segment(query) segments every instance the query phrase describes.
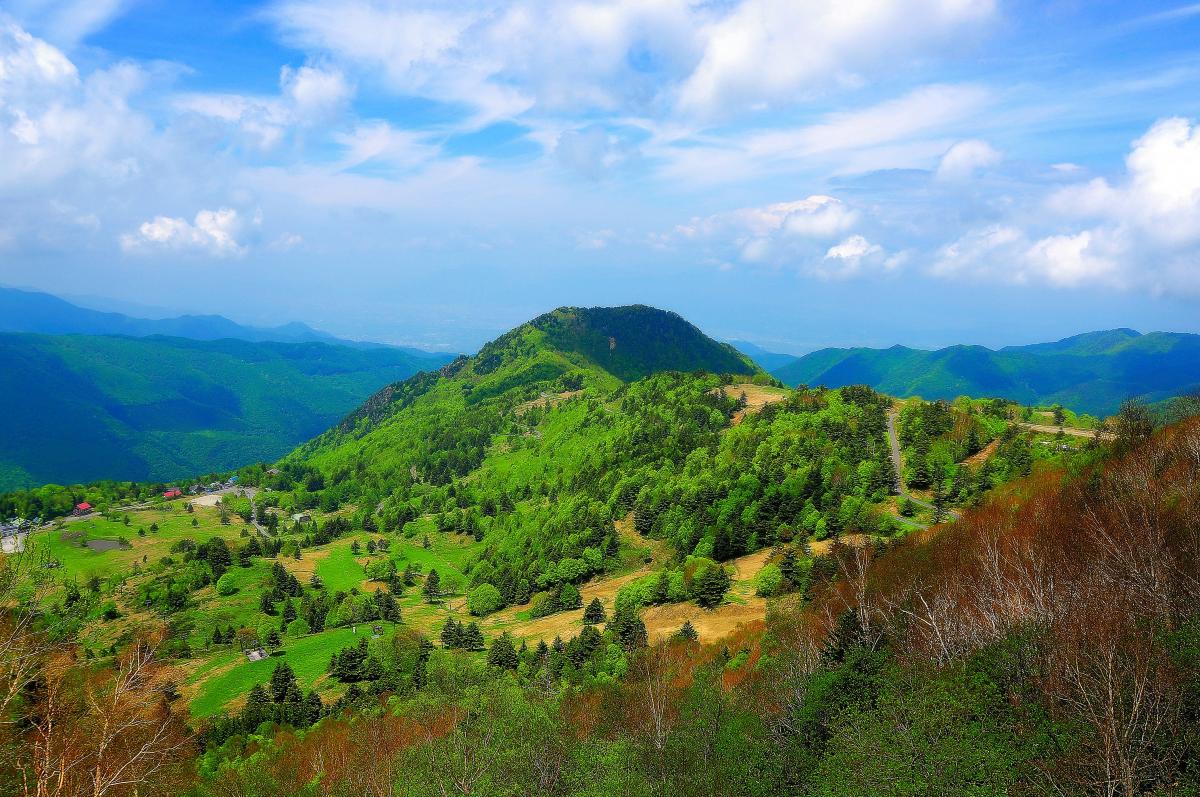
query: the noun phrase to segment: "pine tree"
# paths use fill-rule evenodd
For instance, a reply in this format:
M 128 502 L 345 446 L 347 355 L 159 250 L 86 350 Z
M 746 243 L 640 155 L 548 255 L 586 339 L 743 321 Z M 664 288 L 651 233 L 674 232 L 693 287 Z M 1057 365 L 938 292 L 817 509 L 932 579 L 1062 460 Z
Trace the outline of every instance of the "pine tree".
M 683 640 L 694 641 L 698 641 L 698 634 L 694 627 L 690 622 L 690 620 L 685 620 L 684 624 L 682 625 L 677 634 L 678 638 Z
M 423 593 L 429 603 L 436 603 L 440 598 L 441 593 L 440 584 L 440 577 L 435 569 L 431 569 L 425 580 L 423 587 Z
M 297 612 L 295 606 L 291 597 L 288 597 L 284 603 L 281 615 L 283 622 L 285 626 L 293 621 L 297 619 Z
M 260 607 L 262 612 L 267 615 L 272 616 L 276 614 L 275 606 L 270 592 L 262 592 L 260 600 Z
M 604 623 L 606 619 L 605 611 L 599 598 L 593 598 L 586 609 L 583 616 L 583 623 L 587 625 L 595 625 Z
M 487 657 L 487 664 L 504 669 L 515 670 L 518 664 L 518 656 L 509 634 L 505 632 L 493 641 Z
M 283 702 L 289 692 L 298 689 L 295 673 L 285 661 L 277 664 L 271 676 L 270 683 L 270 693 L 275 703 Z
M 441 639 L 443 647 L 448 649 L 460 647 L 461 635 L 458 624 L 452 617 L 447 619 L 441 632 Z
M 462 633 L 462 646 L 466 649 L 472 651 L 480 651 L 485 649 L 485 641 L 481 631 L 477 623 L 471 622 Z

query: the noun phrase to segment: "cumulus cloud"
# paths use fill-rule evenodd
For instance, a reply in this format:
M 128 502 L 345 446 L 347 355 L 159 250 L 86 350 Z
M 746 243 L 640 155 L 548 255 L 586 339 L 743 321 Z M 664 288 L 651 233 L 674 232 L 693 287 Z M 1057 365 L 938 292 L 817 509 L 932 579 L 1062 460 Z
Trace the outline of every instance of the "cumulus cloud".
M 808 270 L 821 276 L 849 275 L 856 272 L 863 262 L 882 254 L 882 248 L 869 243 L 860 235 L 853 235 L 834 245 L 822 244 L 851 230 L 860 220 L 861 212 L 831 195 L 813 195 L 802 199 L 734 210 L 696 218 L 677 226 L 672 233 L 659 239 L 663 243 L 673 240 L 701 245 L 721 255 L 722 263 L 727 255 L 746 263 L 803 263 L 821 259 L 824 251 L 826 262 Z
M 958 142 L 947 151 L 942 157 L 936 173 L 937 179 L 953 181 L 967 179 L 975 175 L 978 171 L 994 165 L 1001 160 L 1002 155 L 985 141 L 973 139 Z
M 1194 295 L 1200 292 L 1200 126 L 1180 117 L 1160 120 L 1133 143 L 1125 162 L 1125 174 L 1114 182 L 1102 177 L 1061 187 L 1047 194 L 1037 207 L 1010 220 L 969 230 L 937 251 L 929 272 L 939 276 L 973 276 L 1019 283 L 1044 283 L 1059 287 L 1101 286 L 1150 292 Z M 1073 175 L 1078 169 L 1056 169 L 1060 174 Z
M 869 242 L 863 235 L 853 235 L 828 249 L 821 262 L 810 270 L 817 276 L 828 279 L 845 279 L 859 274 L 867 264 L 886 263 L 882 246 Z
M 141 224 L 135 232 L 123 234 L 120 239 L 121 249 L 131 253 L 146 253 L 157 251 L 195 252 L 217 257 L 228 257 L 244 255 L 246 248 L 236 240 L 244 225 L 238 212 L 230 207 L 216 210 L 202 210 L 197 213 L 193 222 L 178 217 L 158 216 Z

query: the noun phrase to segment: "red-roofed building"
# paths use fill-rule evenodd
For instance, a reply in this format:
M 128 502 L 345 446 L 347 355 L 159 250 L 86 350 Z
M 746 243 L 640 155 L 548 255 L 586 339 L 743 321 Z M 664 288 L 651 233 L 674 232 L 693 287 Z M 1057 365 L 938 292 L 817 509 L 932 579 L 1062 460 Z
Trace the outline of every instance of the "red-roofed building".
M 78 516 L 90 513 L 93 509 L 92 505 L 85 501 L 76 505 L 74 509 L 73 514 Z
M 168 500 L 181 497 L 182 493 L 180 489 L 176 488 L 171 488 L 162 493 L 163 498 Z

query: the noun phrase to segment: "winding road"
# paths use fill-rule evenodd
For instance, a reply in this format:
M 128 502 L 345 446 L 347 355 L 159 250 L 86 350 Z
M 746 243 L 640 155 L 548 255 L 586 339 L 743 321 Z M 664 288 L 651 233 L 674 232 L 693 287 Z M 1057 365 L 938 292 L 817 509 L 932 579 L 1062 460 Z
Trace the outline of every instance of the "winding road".
M 902 498 L 906 499 L 919 506 L 936 511 L 936 507 L 932 504 L 910 494 L 906 490 L 903 482 L 901 453 L 895 423 L 897 412 L 891 409 L 887 416 L 887 431 L 890 449 L 890 453 L 894 471 L 894 490 Z M 956 520 L 961 520 L 961 515 L 957 512 L 944 506 L 942 512 Z M 923 524 L 904 518 L 897 518 L 911 525 L 925 527 Z

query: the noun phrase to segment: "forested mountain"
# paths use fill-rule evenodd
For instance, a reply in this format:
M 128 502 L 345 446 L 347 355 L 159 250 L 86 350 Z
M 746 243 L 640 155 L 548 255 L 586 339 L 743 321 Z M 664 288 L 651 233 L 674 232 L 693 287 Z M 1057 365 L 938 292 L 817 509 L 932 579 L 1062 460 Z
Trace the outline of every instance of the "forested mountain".
M 283 342 L 287 343 L 320 342 L 357 347 L 375 347 L 380 345 L 343 340 L 298 322 L 268 328 L 243 325 L 219 315 L 186 315 L 163 319 L 143 319 L 120 313 L 99 311 L 79 306 L 52 295 L 0 286 L 0 332 L 20 332 L 50 334 L 118 335 L 136 337 L 167 336 L 201 340 L 235 339 L 256 342 Z M 442 359 L 443 355 L 402 347 L 410 356 Z
M 855 348 L 818 350 L 772 372 L 784 383 L 833 386 L 867 384 L 880 391 L 902 397 L 918 395 L 927 399 L 950 399 L 962 395 L 1002 397 L 1030 405 L 1056 404 L 1103 417 L 1114 413 L 1125 399 L 1132 398 L 1153 402 L 1179 395 L 1200 386 L 1200 335 L 1158 332 L 1142 334 L 1126 328 L 1078 335 L 1055 342 L 997 349 L 962 345 L 931 351 L 895 346 L 888 349 Z
M 66 335 L 0 334 L 0 490 L 51 482 L 70 483 L 99 479 L 168 480 L 237 467 L 248 460 L 273 458 L 327 427 L 382 385 L 444 363 L 448 357 L 420 357 L 387 347 L 360 349 L 321 343 L 248 342 L 237 340 L 197 341 L 178 338 Z

